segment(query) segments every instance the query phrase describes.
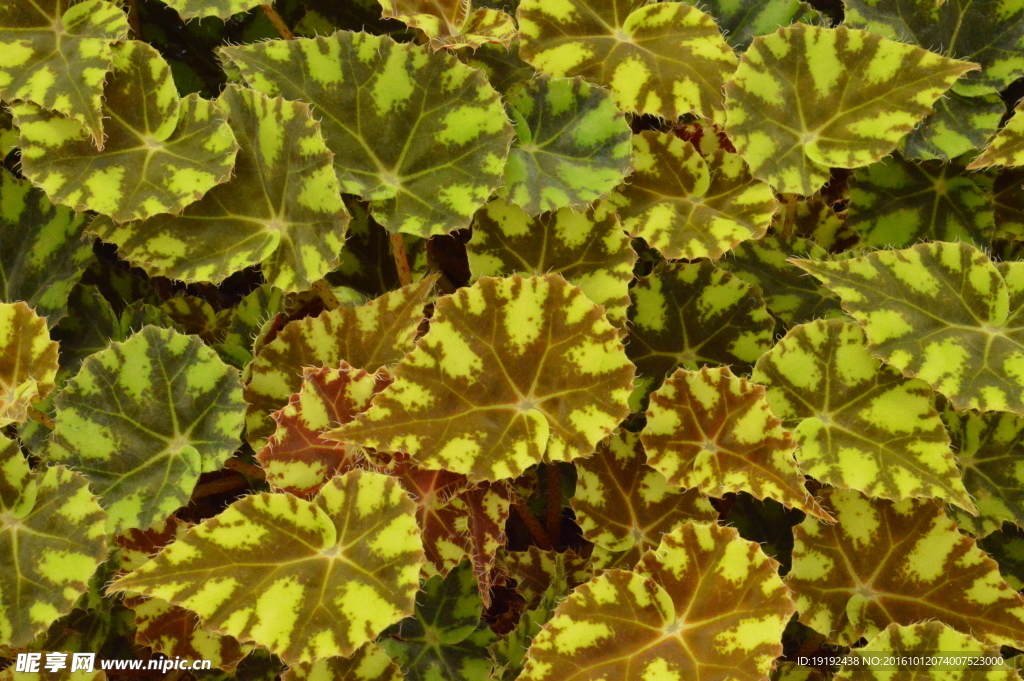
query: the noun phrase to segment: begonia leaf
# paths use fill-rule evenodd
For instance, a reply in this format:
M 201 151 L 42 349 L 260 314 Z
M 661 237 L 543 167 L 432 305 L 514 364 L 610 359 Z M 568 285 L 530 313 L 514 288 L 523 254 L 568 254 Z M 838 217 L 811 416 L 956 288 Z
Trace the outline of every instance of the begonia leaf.
M 55 388 L 55 379 L 58 367 L 58 344 L 50 340 L 46 319 L 39 316 L 25 302 L 7 303 L 0 302 L 0 427 L 26 421 L 32 402 L 46 397 Z
M 973 97 L 966 97 L 951 90 L 934 105 L 935 109 L 920 125 L 910 132 L 901 144 L 901 152 L 907 159 L 951 161 L 964 154 L 983 147 L 996 132 L 1007 107 L 996 93 Z
M 1024 106 L 1019 104 L 1014 111 L 1013 115 L 983 150 L 981 154 L 968 165 L 967 169 L 975 169 L 996 166 L 1016 167 L 1024 165 L 1024 115 L 1019 115 Z
M 167 0 L 166 4 L 178 13 L 184 20 L 213 16 L 226 20 L 233 15 L 247 11 L 261 4 L 259 0 Z
M 738 49 L 746 49 L 755 36 L 768 34 L 783 26 L 799 21 L 806 23 L 815 23 L 821 16 L 808 4 L 799 0 L 770 0 L 754 3 L 736 3 L 729 0 L 709 0 L 700 5 L 702 9 L 714 17 L 729 44 Z
M 332 478 L 310 502 L 285 493 L 263 493 L 242 497 L 216 516 L 192 528 L 147 563 L 108 586 L 108 592 L 124 591 L 158 597 L 196 612 L 205 626 L 265 646 L 287 663 L 310 662 L 314 657 L 348 656 L 411 611 L 423 552 L 412 510 L 412 502 L 396 481 L 378 473 L 357 470 Z
M 310 663 L 303 663 L 292 666 L 281 676 L 282 681 L 368 681 L 405 681 L 401 670 L 381 647 L 375 643 L 368 643 L 361 647 L 350 657 L 340 657 L 320 658 Z
M 428 38 L 433 49 L 469 47 L 476 48 L 489 43 L 497 43 L 507 49 L 517 34 L 513 18 L 503 11 L 485 6 L 476 8 L 470 0 L 380 0 L 384 18 L 398 19 L 412 28 L 419 29 Z
M 437 301 L 429 331 L 394 369 L 395 382 L 373 399 L 371 408 L 328 436 L 369 446 L 406 452 L 424 467 L 440 467 L 469 476 L 471 480 L 495 480 L 515 476 L 539 461 L 567 461 L 590 454 L 598 441 L 609 434 L 629 413 L 627 402 L 635 370 L 604 311 L 558 274 L 537 277 L 485 278 Z

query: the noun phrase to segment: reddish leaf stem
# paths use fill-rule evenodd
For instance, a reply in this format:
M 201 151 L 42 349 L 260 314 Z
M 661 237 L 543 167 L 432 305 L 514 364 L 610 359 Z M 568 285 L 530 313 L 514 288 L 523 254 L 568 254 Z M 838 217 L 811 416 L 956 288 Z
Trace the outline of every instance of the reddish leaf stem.
M 542 526 L 532 514 L 529 509 L 518 494 L 513 496 L 512 505 L 530 532 L 536 545 L 542 550 L 552 550 L 554 547 L 547 533 Z
M 224 467 L 229 470 L 237 472 L 252 478 L 264 480 L 266 476 L 265 471 L 260 467 L 235 458 L 231 458 L 226 461 Z
M 334 294 L 329 284 L 322 278 L 312 284 L 312 289 L 320 298 L 324 304 L 325 308 L 329 310 L 334 310 L 340 306 L 340 302 Z
M 271 4 L 263 4 L 262 8 L 268 18 L 282 38 L 286 40 L 291 40 L 295 38 L 294 34 L 289 28 L 280 15 L 276 11 Z
M 55 422 L 50 416 L 39 410 L 33 407 L 29 406 L 27 412 L 30 418 L 35 421 L 48 430 L 53 431 L 55 427 Z
M 404 244 L 402 233 L 389 233 L 389 237 L 392 251 L 398 273 L 399 281 L 402 286 L 407 286 L 412 284 L 412 274 Z

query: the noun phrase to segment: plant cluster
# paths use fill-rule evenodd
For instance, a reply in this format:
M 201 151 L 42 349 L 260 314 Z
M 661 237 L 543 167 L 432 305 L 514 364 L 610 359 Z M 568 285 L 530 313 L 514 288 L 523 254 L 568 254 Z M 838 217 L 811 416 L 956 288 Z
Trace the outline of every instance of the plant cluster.
M 92 652 L 105 659 L 208 658 L 214 670 L 170 673 L 168 679 L 367 681 L 846 681 L 897 678 L 881 667 L 799 662 L 852 651 L 994 654 L 1005 664 L 917 670 L 898 677 L 1019 681 L 1024 634 L 1024 103 L 1024 0 L 705 0 L 701 3 L 629 0 L 305 0 L 0 0 L 0 644 L 7 665 L 20 652 Z M 140 679 L 139 672 L 43 670 L 46 679 Z M 0 679 L 40 679 L 8 665 Z

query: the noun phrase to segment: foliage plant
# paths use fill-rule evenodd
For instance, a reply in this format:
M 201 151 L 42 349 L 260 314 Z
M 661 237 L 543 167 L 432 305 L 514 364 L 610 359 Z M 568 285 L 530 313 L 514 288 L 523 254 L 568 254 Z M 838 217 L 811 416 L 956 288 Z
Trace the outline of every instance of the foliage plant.
M 171 671 L 166 678 L 202 681 L 847 681 L 873 679 L 1018 679 L 1024 661 L 1024 0 L 277 0 L 0 0 L 0 680 L 41 678 L 12 666 L 19 653 L 86 652 L 108 660 L 209 659 L 211 671 Z M 821 656 L 940 652 L 1000 656 L 1005 664 L 903 671 L 821 661 Z M 139 672 L 43 670 L 47 679 L 137 679 Z

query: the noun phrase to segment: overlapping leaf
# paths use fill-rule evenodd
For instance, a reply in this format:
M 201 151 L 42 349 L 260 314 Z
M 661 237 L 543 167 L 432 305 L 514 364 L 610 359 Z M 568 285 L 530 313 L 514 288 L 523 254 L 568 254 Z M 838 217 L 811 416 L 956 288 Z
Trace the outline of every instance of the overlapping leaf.
M 897 39 L 940 52 L 947 57 L 970 60 L 979 64 L 982 70 L 969 74 L 953 87 L 956 92 L 967 97 L 999 92 L 1024 73 L 1024 57 L 1019 53 L 1024 36 L 1024 3 L 1019 0 L 954 0 L 937 4 L 922 0 L 851 0 L 846 4 L 845 23 L 860 28 L 866 28 L 885 37 Z
M 269 413 L 284 407 L 292 394 L 299 392 L 302 381 L 302 368 L 306 366 L 336 366 L 343 360 L 353 367 L 375 373 L 380 367 L 397 362 L 411 348 L 417 329 L 423 318 L 423 309 L 437 276 L 429 276 L 408 287 L 387 293 L 361 306 L 344 306 L 322 313 L 317 317 L 298 320 L 286 325 L 274 339 L 259 351 L 249 369 L 244 398 L 249 405 L 246 417 L 247 437 L 253 444 L 272 434 L 275 427 Z
M 60 466 L 45 468 L 38 472 L 32 472 L 17 443 L 0 435 L 0 529 L 0 645 L 24 646 L 60 616 L 69 612 L 80 595 L 86 591 L 89 578 L 106 557 L 107 545 L 104 530 L 105 515 L 82 476 Z
M 645 132 L 633 138 L 635 174 L 608 199 L 618 210 L 626 229 L 635 237 L 640 237 L 669 259 L 719 258 L 742 241 L 759 238 L 764 235 L 778 206 L 770 185 L 752 180 L 745 162 L 737 155 L 718 148 L 704 158 L 692 144 L 670 133 Z
M 878 251 L 862 257 L 833 261 L 793 260 L 796 265 L 813 274 L 841 296 L 843 308 L 864 327 L 872 353 L 908 376 L 920 378 L 951 400 L 956 409 L 1000 410 L 1024 413 L 1024 321 L 1015 314 L 1024 303 L 1024 264 L 1006 263 L 997 268 L 986 255 L 969 245 L 937 242 L 901 250 Z
M 901 145 L 902 154 L 909 159 L 950 161 L 973 150 L 982 148 L 996 132 L 1007 107 L 996 93 L 974 97 L 966 97 L 951 90 L 934 104 L 935 111 L 924 119 L 922 123 L 907 135 Z
M 855 172 L 847 216 L 847 225 L 861 235 L 863 245 L 868 248 L 909 246 L 924 241 L 965 241 L 985 249 L 991 242 L 994 230 L 993 176 L 986 174 L 965 172 L 961 166 L 934 161 L 912 162 L 895 155 Z
M 792 427 L 800 449 L 798 455 L 802 468 L 812 477 L 836 487 L 857 489 L 873 496 L 896 500 L 914 497 L 940 497 L 963 508 L 974 510 L 951 450 L 949 437 L 933 404 L 933 395 L 924 382 L 902 378 L 899 373 L 870 356 L 864 333 L 857 325 L 839 320 L 817 321 L 795 327 L 756 363 L 752 380 L 767 386 L 767 397 L 773 411 Z
M 412 610 L 422 552 L 410 499 L 395 480 L 376 473 L 356 470 L 331 479 L 310 502 L 285 493 L 261 493 L 238 500 L 218 515 L 197 525 L 143 566 L 109 586 L 108 592 L 127 591 L 161 598 L 196 612 L 204 624 L 240 639 L 249 639 L 265 646 L 287 663 L 310 661 L 313 657 L 347 656 Z
M 672 485 L 695 489 L 714 497 L 744 491 L 759 499 L 771 498 L 823 519 L 830 519 L 804 487 L 805 479 L 794 457 L 796 442 L 769 408 L 764 389 L 741 377 L 735 377 L 729 369 L 704 367 L 698 371 L 677 370 L 651 397 L 642 439 L 650 466 L 662 473 Z
M 331 477 L 358 466 L 365 457 L 361 448 L 323 439 L 321 434 L 354 419 L 355 415 L 369 407 L 370 398 L 392 381 L 385 369 L 372 374 L 360 369 L 354 369 L 342 360 L 339 367 L 303 368 L 302 388 L 290 397 L 287 406 L 271 415 L 278 427 L 256 458 L 266 472 L 266 479 L 273 487 L 301 496 L 312 494 Z
M 65 207 L 50 204 L 43 193 L 26 181 L 16 178 L 6 170 L 0 170 L 0 301 L 9 302 L 24 300 L 39 314 L 47 317 L 51 327 L 65 314 L 68 295 L 92 254 L 91 244 L 82 237 L 88 218 Z
M 186 207 L 181 215 L 159 215 L 143 221 L 116 226 L 110 219 L 98 219 L 91 228 L 104 240 L 116 244 L 122 257 L 145 268 L 148 274 L 187 281 L 219 282 L 234 272 L 259 263 L 267 283 L 286 291 L 305 290 L 337 265 L 349 217 L 340 197 L 340 186 L 332 164 L 334 156 L 324 144 L 319 123 L 313 119 L 308 105 L 272 97 L 230 85 L 217 101 L 240 147 L 231 180 L 210 190 L 201 200 Z
M 202 17 L 215 16 L 221 19 L 226 20 L 233 15 L 250 10 L 260 4 L 259 0 L 168 0 L 166 4 L 173 9 L 185 20 Z
M 606 89 L 590 85 L 581 78 L 570 79 L 541 76 L 516 87 L 508 95 L 509 111 L 515 124 L 516 136 L 505 167 L 502 195 L 531 215 L 566 207 L 583 209 L 602 197 L 622 181 L 631 168 L 631 132 L 624 115 L 619 112 L 610 94 Z
M 795 236 L 780 236 L 772 234 L 757 240 L 746 241 L 737 246 L 730 256 L 718 261 L 718 266 L 761 290 L 768 310 L 789 325 L 799 324 L 817 318 L 830 318 L 842 315 L 838 296 L 803 273 L 787 260 L 788 256 L 818 259 L 827 258 L 828 252 L 809 239 Z
M 447 233 L 465 226 L 500 184 L 508 146 L 513 134 L 498 96 L 482 74 L 446 53 L 431 53 L 428 47 L 397 43 L 387 37 L 341 31 L 331 36 L 221 48 L 251 86 L 268 94 L 308 102 L 319 119 L 328 148 L 335 153 L 334 162 L 343 190 L 371 201 L 373 216 L 390 231 L 425 236 Z
M 997 562 L 1000 572 L 1008 584 L 1017 591 L 1024 591 L 1024 529 L 1014 526 L 1003 526 L 1005 527 L 979 540 L 979 546 Z
M 1024 240 L 1024 169 L 1003 169 L 996 177 L 994 185 L 995 220 L 996 230 L 995 238 L 1014 240 Z
M 485 648 L 497 638 L 482 619 L 482 602 L 477 590 L 472 567 L 467 561 L 443 578 L 437 574 L 426 581 L 416 599 L 415 616 L 402 621 L 392 631 L 393 637 L 382 637 L 379 644 L 401 667 L 406 679 L 410 681 L 488 681 L 492 665 Z
M 87 208 L 111 217 L 116 222 L 147 218 L 160 213 L 176 213 L 228 178 L 238 148 L 230 128 L 215 104 L 194 94 L 179 100 L 167 61 L 152 47 L 139 41 L 129 41 L 114 47 L 114 72 L 105 85 L 103 106 L 106 141 L 102 151 L 95 150 L 85 127 L 27 102 L 11 107 L 21 133 L 22 169 L 26 177 L 43 189 L 52 201 L 79 210 Z
M 203 298 L 186 294 L 168 299 L 161 304 L 158 309 L 163 313 L 187 334 L 199 336 L 205 343 L 211 345 L 221 342 L 224 338 L 231 315 L 231 310 L 215 310 L 210 302 Z
M 55 378 L 58 367 L 58 343 L 50 341 L 46 320 L 38 315 L 24 302 L 0 303 L 0 427 L 25 421 L 32 402 L 46 397 L 55 387 Z
M 984 536 L 999 529 L 1006 520 L 1024 527 L 1024 465 L 1020 464 L 1024 457 L 1024 418 L 1004 413 L 979 414 L 971 412 L 958 413 L 947 407 L 942 415 L 963 473 L 964 485 L 974 501 L 980 514 L 977 518 L 957 513 L 958 524 L 979 536 Z
M 351 287 L 370 296 L 376 296 L 401 286 L 396 266 L 392 256 L 389 236 L 386 230 L 373 219 L 366 204 L 348 197 L 346 205 L 352 217 L 348 227 L 345 245 L 341 252 L 339 268 L 325 277 L 327 283 Z M 409 235 L 403 235 L 403 242 L 410 258 L 418 239 Z
M 81 470 L 101 497 L 111 531 L 150 527 L 187 502 L 200 473 L 215 471 L 235 451 L 243 424 L 243 404 L 238 372 L 225 364 L 197 338 L 148 325 L 126 341 L 114 344 L 86 359 L 79 372 L 53 402 L 57 409 L 56 425 L 49 450 L 50 458 Z
M 634 304 L 630 311 L 631 332 L 627 351 L 645 385 L 655 388 L 678 366 L 694 370 L 702 363 L 729 364 L 743 368 L 748 367 L 772 345 L 774 324 L 757 289 L 706 261 L 691 264 L 657 265 L 649 277 L 640 279 L 630 291 Z
M 598 441 L 610 433 L 629 412 L 627 401 L 635 370 L 627 358 L 617 332 L 600 307 L 587 299 L 582 290 L 554 274 L 541 277 L 481 278 L 471 286 L 437 301 L 429 331 L 394 369 L 395 382 L 373 400 L 372 406 L 352 423 L 332 432 L 330 437 L 407 453 L 424 466 L 442 468 L 467 475 L 473 480 L 511 478 L 539 461 L 567 461 L 590 454 Z
M 472 52 L 460 52 L 458 56 L 475 68 L 483 70 L 492 86 L 501 93 L 507 93 L 521 83 L 525 83 L 536 76 L 537 72 L 532 66 L 521 59 L 519 55 L 519 44 L 517 40 L 507 49 L 502 46 L 494 45 L 485 45 Z
M 618 430 L 600 444 L 595 454 L 576 463 L 578 475 L 576 492 L 570 502 L 585 538 L 609 552 L 628 553 L 618 564 L 635 565 L 647 549 L 656 549 L 664 534 L 683 522 L 690 520 L 714 522 L 719 516 L 707 499 L 697 491 L 675 489 L 661 473 L 647 465 L 647 456 L 639 436 L 629 431 Z
M 767 181 L 780 192 L 810 195 L 829 179 L 829 167 L 854 168 L 878 161 L 895 149 L 897 142 L 930 112 L 933 104 L 962 75 L 979 67 L 975 64 L 949 59 L 915 46 L 899 43 L 859 29 L 814 27 L 799 24 L 756 39 L 741 59 L 738 69 L 725 86 L 728 117 L 726 132 L 757 178 Z
M 724 81 L 735 68 L 736 58 L 711 17 L 690 5 L 673 2 L 644 5 L 636 0 L 613 0 L 606 2 L 573 0 L 552 4 L 544 0 L 521 0 L 518 11 L 522 58 L 553 78 L 580 76 L 608 87 L 621 111 L 655 114 L 672 121 L 689 112 L 720 122 L 724 119 L 721 88 Z
M 855 491 L 827 490 L 822 494 L 839 523 L 827 526 L 810 517 L 794 529 L 793 567 L 786 580 L 795 593 L 801 622 L 828 636 L 829 640 L 848 645 L 863 636 L 870 638 L 893 623 L 904 625 L 935 619 L 992 645 L 1013 644 L 1024 636 L 1024 598 L 1003 581 L 995 562 L 980 550 L 974 540 L 959 533 L 954 522 L 946 517 L 941 507 L 929 501 L 905 500 L 897 503 L 870 499 Z
M 756 3 L 735 3 L 728 0 L 710 0 L 700 5 L 707 13 L 714 17 L 729 44 L 738 49 L 746 49 L 755 36 L 764 35 L 774 31 L 780 26 L 788 25 L 796 21 L 815 24 L 821 16 L 805 2 L 798 0 L 768 0 Z
M 1024 116 L 1020 112 L 1024 109 L 1024 105 L 1018 105 L 1013 115 L 985 148 L 980 155 L 968 165 L 968 169 L 984 168 L 994 166 L 1000 166 L 1015 167 L 1024 165 Z
M 412 28 L 419 29 L 428 38 L 433 49 L 468 47 L 476 48 L 489 43 L 497 43 L 507 49 L 516 35 L 516 28 L 511 16 L 499 9 L 488 7 L 474 7 L 472 0 L 380 0 L 384 17 L 398 19 Z
M 42 0 L 38 2 L 9 2 L 0 7 L 0 50 L 5 54 L 0 66 L 0 97 L 10 102 L 14 100 L 30 101 L 45 109 L 53 109 L 82 124 L 98 148 L 102 148 L 104 141 L 104 127 L 101 102 L 104 81 L 114 62 L 112 43 L 127 38 L 129 30 L 128 18 L 117 4 L 103 0 L 86 0 L 77 4 L 66 0 Z
M 920 679 L 941 678 L 950 680 L 980 677 L 994 681 L 1015 681 L 1019 678 L 1014 670 L 1003 662 L 996 647 L 984 644 L 972 637 L 936 621 L 906 626 L 892 624 L 861 647 L 851 651 L 851 661 L 840 669 L 834 677 L 838 681 L 879 681 L 899 678 Z M 895 657 L 907 660 L 895 665 L 887 664 L 883 659 Z M 997 664 L 985 663 L 985 658 L 1000 660 Z M 870 662 L 879 657 L 880 664 Z
M 281 676 L 282 681 L 321 681 L 328 679 L 335 681 L 405 681 L 401 670 L 381 647 L 375 643 L 368 643 L 361 647 L 350 657 L 342 657 L 320 658 L 312 662 L 293 665 Z
M 628 287 L 633 278 L 633 267 L 637 259 L 615 213 L 602 204 L 584 213 L 579 213 L 567 208 L 532 218 L 521 208 L 499 199 L 490 203 L 476 215 L 473 225 L 473 236 L 467 247 L 470 270 L 473 276 L 539 275 L 556 272 L 581 288 L 590 300 L 604 306 L 610 322 L 618 324 L 625 320 L 629 299 Z
M 138 604 L 132 604 L 135 611 L 136 640 L 139 644 L 151 647 L 155 653 L 160 653 L 169 658 L 202 659 L 210 661 L 213 668 L 232 671 L 248 652 L 251 646 L 242 647 L 234 637 L 215 633 L 202 628 L 198 617 L 194 612 L 171 604 L 163 599 L 152 598 Z
M 651 679 L 711 681 L 765 678 L 782 649 L 781 634 L 795 608 L 771 561 L 756 544 L 742 540 L 733 528 L 688 523 L 664 536 L 657 551 L 648 551 L 635 572 L 610 570 L 575 590 L 556 610 L 554 617 L 534 640 L 525 670 L 519 678 L 525 681 L 613 678 L 623 681 L 639 681 Z

